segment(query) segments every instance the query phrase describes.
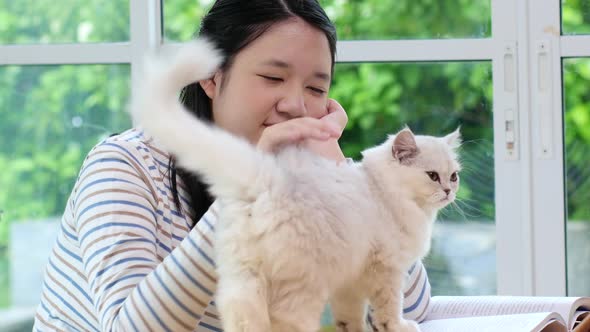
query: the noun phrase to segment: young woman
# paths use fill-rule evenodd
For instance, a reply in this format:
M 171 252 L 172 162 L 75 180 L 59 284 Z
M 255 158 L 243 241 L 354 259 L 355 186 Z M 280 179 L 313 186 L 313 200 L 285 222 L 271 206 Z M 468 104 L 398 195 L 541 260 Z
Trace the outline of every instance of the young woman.
M 47 266 L 42 297 L 36 316 L 34 331 L 221 331 L 221 323 L 215 309 L 214 298 L 216 279 L 212 240 L 215 229 L 217 207 L 198 178 L 175 166 L 174 158 L 161 149 L 155 141 L 136 128 L 102 141 L 87 156 L 66 207 L 58 237 Z M 273 151 L 283 145 L 304 141 L 318 153 L 336 160 L 344 159 L 336 140 L 341 130 L 320 119 L 329 113 L 344 112 L 338 103 L 328 98 L 335 57 L 336 35 L 334 27 L 316 0 L 284 0 L 262 1 L 217 0 L 203 20 L 199 35 L 208 37 L 226 56 L 226 61 L 212 78 L 186 87 L 182 94 L 183 103 L 198 116 L 250 141 L 261 149 Z M 430 296 L 430 288 L 424 267 L 419 261 L 409 272 L 404 308 L 406 318 L 420 320 L 425 316 Z

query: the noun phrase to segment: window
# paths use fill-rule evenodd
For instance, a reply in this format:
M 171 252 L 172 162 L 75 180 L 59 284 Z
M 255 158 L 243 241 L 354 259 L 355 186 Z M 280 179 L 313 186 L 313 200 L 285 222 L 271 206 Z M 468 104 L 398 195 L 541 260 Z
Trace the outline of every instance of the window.
M 491 33 L 491 9 L 489 0 L 474 1 L 466 5 L 465 1 L 455 0 L 443 2 L 419 0 L 421 1 L 389 1 L 369 0 L 359 1 L 321 0 L 320 2 L 327 13 L 336 25 L 339 40 L 388 39 L 464 38 L 482 38 L 489 37 Z M 198 0 L 199 6 L 195 6 L 195 1 L 180 0 L 166 1 L 163 8 L 164 18 L 164 35 L 166 39 L 176 41 L 185 41 L 192 37 L 198 29 L 199 20 L 212 4 L 212 0 Z
M 186 41 L 191 39 L 198 32 L 200 21 L 203 16 L 213 4 L 215 0 L 201 0 L 197 1 L 191 0 L 169 0 L 162 6 L 163 18 L 163 31 L 164 39 L 168 41 Z
M 0 223 L 3 247 L 0 256 L 0 276 L 10 280 L 0 283 L 0 304 L 29 306 L 38 301 L 41 288 L 41 276 L 38 269 L 45 264 L 47 250 L 52 246 L 58 223 L 86 153 L 100 140 L 113 133 L 122 131 L 129 127 L 130 123 L 124 107 L 128 98 L 129 84 L 129 65 L 88 65 L 80 66 L 65 65 L 61 66 L 0 66 L 0 98 L 3 106 L 0 110 L 0 167 L 3 171 L 0 175 L 0 205 L 3 209 L 2 219 L 8 221 Z M 50 245 L 31 247 L 31 243 Z
M 0 177 L 0 287 L 0 308 L 12 305 L 29 307 L 39 300 L 43 267 L 57 231 L 57 224 L 86 153 L 100 140 L 113 133 L 128 128 L 130 123 L 124 106 L 128 98 L 129 84 L 129 65 L 81 65 L 41 66 L 36 65 L 18 66 L 0 66 L 0 119 L 0 167 L 3 171 Z M 32 248 L 31 243 L 38 244 Z
M 457 38 L 482 38 L 489 37 L 491 33 L 491 14 L 490 1 L 484 0 L 467 2 L 458 0 L 444 1 L 389 1 L 371 0 L 357 1 L 321 0 L 320 2 L 337 27 L 338 36 L 340 40 L 363 40 L 420 39 Z
M 130 89 L 133 49 L 129 44 L 131 31 L 149 31 L 145 27 L 138 29 L 138 20 L 130 24 L 130 9 L 139 7 L 123 0 L 105 2 L 89 0 L 83 4 L 75 1 L 52 2 L 48 1 L 7 1 L 0 7 L 0 120 L 0 195 L 0 331 L 6 322 L 21 323 L 17 317 L 24 317 L 22 329 L 31 329 L 32 309 L 39 301 L 42 277 L 49 250 L 53 245 L 58 229 L 58 222 L 82 162 L 91 147 L 108 135 L 124 130 L 131 125 L 125 108 Z M 138 34 L 134 32 L 134 44 L 140 44 Z M 109 17 L 109 24 L 104 23 L 105 17 Z
M 589 247 L 586 240 L 589 228 L 587 202 L 583 200 L 588 197 L 584 176 L 588 155 L 581 155 L 588 147 L 588 127 L 584 127 L 585 120 L 590 114 L 590 107 L 588 103 L 588 93 L 579 88 L 588 83 L 589 32 L 589 1 L 551 1 L 545 0 L 538 3 L 539 9 L 537 15 L 531 15 L 529 26 L 531 31 L 530 42 L 532 53 L 530 61 L 534 70 L 530 76 L 531 106 L 532 159 L 531 163 L 532 215 L 534 224 L 531 274 L 536 277 L 532 291 L 537 294 L 560 295 L 568 294 L 573 296 L 587 294 L 588 288 L 584 279 L 589 270 L 587 259 Z
M 590 286 L 587 282 L 587 277 L 590 273 L 590 263 L 588 259 L 590 252 L 590 246 L 587 240 L 590 235 L 590 171 L 588 167 L 590 155 L 590 134 L 588 130 L 590 126 L 590 94 L 585 87 L 590 86 L 590 59 L 585 58 L 564 59 L 563 70 L 565 103 L 564 116 L 565 129 L 564 140 L 566 185 L 567 213 L 566 218 L 567 252 L 568 294 L 576 296 L 590 293 Z
M 587 177 L 587 167 L 590 149 L 590 132 L 588 131 L 590 118 L 590 93 L 582 87 L 590 85 L 590 50 L 575 50 L 574 57 L 562 59 L 562 70 L 564 103 L 563 107 L 564 131 L 563 140 L 565 159 L 566 238 L 567 290 L 568 295 L 576 296 L 590 293 L 590 287 L 585 280 L 590 272 L 590 265 L 587 258 L 590 253 L 590 246 L 587 241 L 590 231 L 590 189 Z M 572 35 L 590 35 L 590 1 L 586 0 L 562 1 L 561 13 L 562 35 L 570 35 L 574 42 L 581 42 L 579 37 Z
M 562 34 L 565 35 L 573 35 L 590 34 L 590 1 L 586 0 L 561 0 Z
M 59 1 L 37 0 L 35 1 L 3 1 L 0 11 L 0 44 L 9 44 L 89 43 L 102 42 L 116 42 L 129 40 L 129 6 L 127 0 L 112 0 L 107 2 L 98 0 L 85 1 L 65 0 Z M 108 25 L 104 22 L 108 16 Z

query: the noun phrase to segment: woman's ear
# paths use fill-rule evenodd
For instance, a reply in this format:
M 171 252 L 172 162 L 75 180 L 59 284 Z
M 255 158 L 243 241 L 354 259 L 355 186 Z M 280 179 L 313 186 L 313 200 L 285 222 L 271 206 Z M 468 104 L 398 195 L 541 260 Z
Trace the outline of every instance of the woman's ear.
M 207 79 L 199 81 L 199 84 L 210 99 L 214 99 L 218 93 L 218 85 L 220 81 L 221 83 L 221 75 L 219 71 L 217 71 L 212 78 Z

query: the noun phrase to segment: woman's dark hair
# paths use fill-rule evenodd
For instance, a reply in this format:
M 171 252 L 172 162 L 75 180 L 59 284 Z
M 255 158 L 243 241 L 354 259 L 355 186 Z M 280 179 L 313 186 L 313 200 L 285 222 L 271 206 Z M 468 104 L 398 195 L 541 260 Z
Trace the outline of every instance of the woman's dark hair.
M 336 33 L 334 25 L 316 0 L 217 0 L 202 21 L 198 35 L 208 38 L 225 56 L 224 62 L 221 66 L 221 70 L 228 70 L 232 65 L 235 55 L 270 28 L 273 24 L 293 18 L 299 18 L 325 33 L 329 44 L 332 58 L 332 72 L 334 67 L 336 48 Z M 213 200 L 208 192 L 205 184 L 200 180 L 198 176 L 176 166 L 173 156 L 169 162 L 169 173 L 174 199 L 178 209 L 180 210 L 180 202 L 176 180 L 176 173 L 181 178 L 190 197 L 191 205 L 195 213 L 195 222 L 199 220 L 211 205 Z M 198 83 L 193 83 L 182 90 L 180 98 L 185 107 L 201 120 L 212 121 L 211 101 Z

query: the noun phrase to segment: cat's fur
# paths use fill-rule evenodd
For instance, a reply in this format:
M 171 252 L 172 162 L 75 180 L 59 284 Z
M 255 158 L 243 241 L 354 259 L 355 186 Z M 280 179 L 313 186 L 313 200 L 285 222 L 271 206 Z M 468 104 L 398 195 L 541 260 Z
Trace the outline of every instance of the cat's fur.
M 262 152 L 246 141 L 218 128 L 207 125 L 188 113 L 178 101 L 178 93 L 185 85 L 210 77 L 222 59 L 205 40 L 196 40 L 171 55 L 150 58 L 145 67 L 144 75 L 135 91 L 131 108 L 134 119 L 175 157 L 179 165 L 202 175 L 221 205 L 215 238 L 216 261 L 219 278 L 216 300 L 226 332 L 248 331 L 255 332 L 310 332 L 319 330 L 320 315 L 327 301 L 331 301 L 334 316 L 340 331 L 359 332 L 364 330 L 364 303 L 368 298 L 375 310 L 373 319 L 378 331 L 417 331 L 417 325 L 402 318 L 402 292 L 403 280 L 411 264 L 422 258 L 429 249 L 432 227 L 437 211 L 452 201 L 458 188 L 458 181 L 450 182 L 451 174 L 460 170 L 455 150 L 460 142 L 458 131 L 441 138 L 414 135 L 407 129 L 389 137 L 384 143 L 363 152 L 363 161 L 358 163 L 337 163 L 317 156 L 297 147 L 286 147 L 275 155 Z M 436 171 L 440 176 L 440 182 L 432 181 L 426 171 Z

